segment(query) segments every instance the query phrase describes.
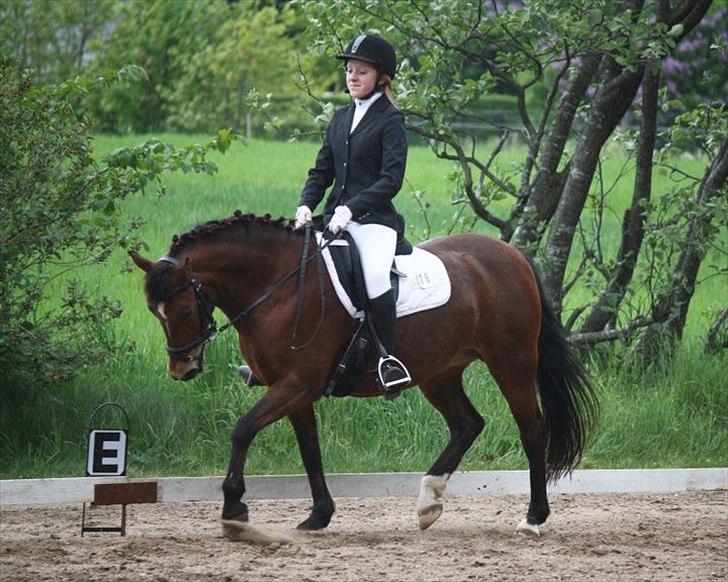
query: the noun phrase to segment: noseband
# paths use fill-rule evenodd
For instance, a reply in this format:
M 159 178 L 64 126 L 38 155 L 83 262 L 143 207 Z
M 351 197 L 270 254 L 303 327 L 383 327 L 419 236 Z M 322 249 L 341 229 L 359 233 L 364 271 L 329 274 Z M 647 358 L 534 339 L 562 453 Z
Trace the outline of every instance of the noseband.
M 183 284 L 166 297 L 171 297 L 183 291 L 188 287 L 192 287 L 195 295 L 202 332 L 201 336 L 195 340 L 177 349 L 166 344 L 165 349 L 171 359 L 182 362 L 188 362 L 192 361 L 192 356 L 188 355 L 185 356 L 181 355 L 199 346 L 207 343 L 216 337 L 221 330 L 218 330 L 216 322 L 213 315 L 214 305 L 212 301 L 202 287 L 201 283 L 191 277 Z M 180 266 L 180 261 L 168 256 L 164 256 L 159 259 L 160 262 L 165 262 L 174 266 Z M 207 320 L 203 321 L 203 313 Z

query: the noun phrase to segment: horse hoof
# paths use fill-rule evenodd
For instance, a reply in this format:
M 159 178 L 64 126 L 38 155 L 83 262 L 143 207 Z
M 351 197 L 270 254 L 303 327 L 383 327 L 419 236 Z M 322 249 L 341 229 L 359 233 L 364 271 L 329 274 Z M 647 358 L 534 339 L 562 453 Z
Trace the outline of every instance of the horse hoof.
M 315 531 L 320 530 L 328 526 L 330 519 L 323 519 L 319 517 L 312 515 L 297 526 L 297 530 L 310 531 Z
M 540 537 L 540 529 L 538 525 L 529 523 L 525 518 L 517 525 L 515 533 L 523 535 L 527 537 Z
M 226 520 L 222 519 L 220 521 L 222 528 L 223 537 L 233 540 L 237 540 L 241 527 L 246 523 L 241 521 L 235 520 Z
M 419 526 L 421 530 L 424 530 L 431 526 L 441 515 L 443 511 L 443 507 L 441 503 L 437 503 L 428 507 L 418 510 Z
M 223 531 L 223 536 L 234 541 L 240 541 L 265 546 L 273 544 L 289 544 L 294 543 L 294 539 L 284 533 L 251 525 L 249 522 L 243 522 L 231 520 L 221 520 Z

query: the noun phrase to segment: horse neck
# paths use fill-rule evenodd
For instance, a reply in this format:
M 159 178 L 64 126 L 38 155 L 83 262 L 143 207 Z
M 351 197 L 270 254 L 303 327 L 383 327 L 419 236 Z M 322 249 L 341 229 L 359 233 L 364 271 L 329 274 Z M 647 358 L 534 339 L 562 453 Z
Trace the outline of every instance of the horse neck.
M 201 282 L 215 304 L 229 317 L 234 316 L 253 302 L 298 265 L 302 243 L 301 238 L 281 229 L 252 224 L 249 230 L 234 237 L 223 237 L 200 242 L 183 254 L 189 256 L 192 275 Z

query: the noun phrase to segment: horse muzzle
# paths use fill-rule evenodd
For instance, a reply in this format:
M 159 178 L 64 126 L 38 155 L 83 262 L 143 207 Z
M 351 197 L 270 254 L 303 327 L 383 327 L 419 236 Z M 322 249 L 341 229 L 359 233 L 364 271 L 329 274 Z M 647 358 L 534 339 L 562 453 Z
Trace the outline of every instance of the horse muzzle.
M 204 361 L 201 347 L 196 350 L 198 354 L 191 355 L 184 360 L 170 358 L 168 362 L 168 370 L 172 378 L 179 381 L 187 381 L 192 379 L 204 370 Z

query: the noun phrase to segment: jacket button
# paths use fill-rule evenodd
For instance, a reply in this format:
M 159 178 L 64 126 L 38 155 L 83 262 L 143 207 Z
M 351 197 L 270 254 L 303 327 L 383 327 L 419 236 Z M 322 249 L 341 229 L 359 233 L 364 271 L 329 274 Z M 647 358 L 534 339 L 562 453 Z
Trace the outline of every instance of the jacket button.
M 343 166 L 346 167 L 347 166 L 347 162 L 343 162 Z

